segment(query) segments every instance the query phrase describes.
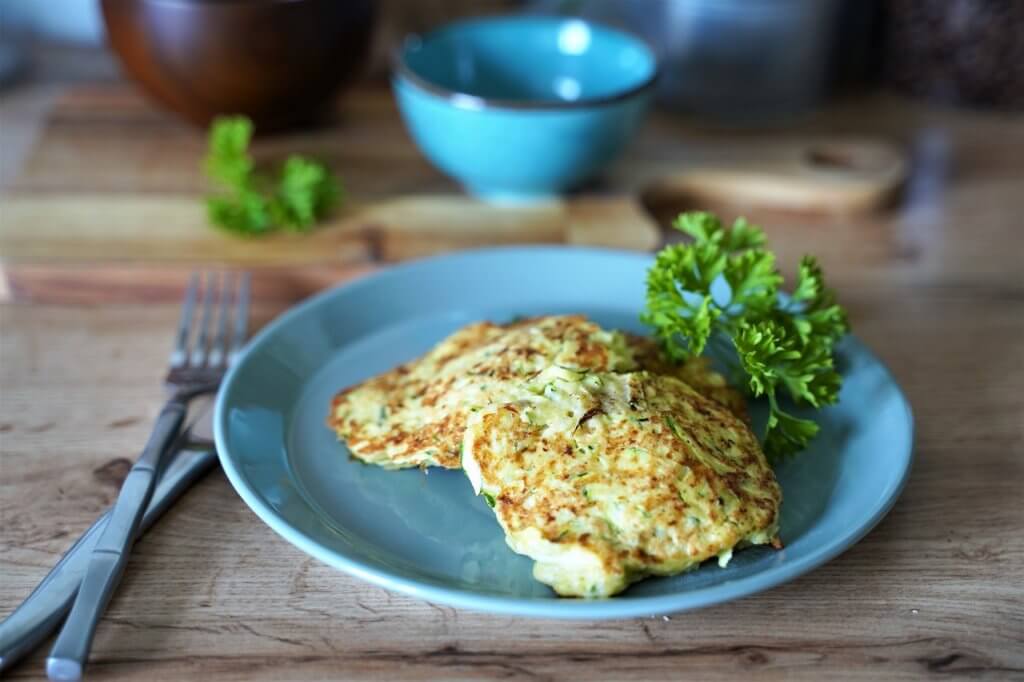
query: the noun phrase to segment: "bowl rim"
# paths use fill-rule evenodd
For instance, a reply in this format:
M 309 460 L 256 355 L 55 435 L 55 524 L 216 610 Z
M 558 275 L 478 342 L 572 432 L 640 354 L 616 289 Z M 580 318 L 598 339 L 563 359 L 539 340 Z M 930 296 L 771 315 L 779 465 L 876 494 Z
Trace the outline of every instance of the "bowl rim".
M 646 90 L 652 89 L 661 72 L 661 64 L 657 52 L 648 40 L 632 32 L 580 17 L 549 14 L 499 14 L 480 16 L 449 22 L 422 34 L 412 33 L 406 35 L 392 52 L 391 59 L 394 79 L 407 81 L 414 87 L 446 100 L 451 105 L 457 108 L 472 110 L 493 109 L 526 110 L 565 110 L 589 108 L 624 101 Z M 445 87 L 418 74 L 406 62 L 405 55 L 410 41 L 417 40 L 423 43 L 442 32 L 472 24 L 499 24 L 516 23 L 526 21 L 538 21 L 554 24 L 578 22 L 592 29 L 617 34 L 630 40 L 648 52 L 652 69 L 648 76 L 636 84 L 625 89 L 597 97 L 589 97 L 571 100 L 507 99 L 480 96 L 472 93 Z

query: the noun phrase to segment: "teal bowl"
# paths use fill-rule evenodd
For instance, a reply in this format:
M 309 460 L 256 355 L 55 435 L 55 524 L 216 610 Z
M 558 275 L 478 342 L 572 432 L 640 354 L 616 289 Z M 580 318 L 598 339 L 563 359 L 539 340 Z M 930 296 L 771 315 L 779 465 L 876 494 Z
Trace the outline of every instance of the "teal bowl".
M 541 199 L 573 189 L 592 177 L 620 153 L 646 111 L 657 72 L 656 54 L 641 40 L 623 32 L 574 18 L 509 16 L 456 22 L 425 35 L 408 37 L 396 55 L 392 85 L 405 123 L 420 149 L 437 167 L 463 184 L 470 193 L 492 201 Z

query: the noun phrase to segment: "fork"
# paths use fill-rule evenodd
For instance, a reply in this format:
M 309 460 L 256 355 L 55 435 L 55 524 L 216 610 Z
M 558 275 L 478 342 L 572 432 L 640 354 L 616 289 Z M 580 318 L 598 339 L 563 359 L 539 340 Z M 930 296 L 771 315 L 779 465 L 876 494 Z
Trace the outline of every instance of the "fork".
M 191 398 L 216 390 L 227 369 L 244 342 L 248 323 L 250 280 L 247 273 L 239 277 L 206 273 L 200 306 L 198 328 L 193 332 L 201 279 L 198 273 L 192 273 L 184 301 L 165 384 L 169 397 L 159 414 L 149 440 L 123 483 L 104 530 L 91 553 L 87 569 L 71 611 L 47 659 L 46 667 L 49 680 L 80 680 L 97 626 L 123 574 L 134 538 L 160 472 L 166 463 L 169 445 L 180 430 Z M 229 327 L 234 327 L 229 343 Z

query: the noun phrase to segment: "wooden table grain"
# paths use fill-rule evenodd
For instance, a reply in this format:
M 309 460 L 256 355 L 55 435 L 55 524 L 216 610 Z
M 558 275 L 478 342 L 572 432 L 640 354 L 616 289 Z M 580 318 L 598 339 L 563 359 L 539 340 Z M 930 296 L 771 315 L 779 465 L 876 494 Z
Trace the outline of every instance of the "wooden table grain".
M 739 601 L 691 613 L 610 622 L 523 621 L 429 604 L 371 586 L 311 559 L 272 533 L 241 501 L 218 470 L 189 491 L 138 545 L 119 590 L 98 632 L 88 673 L 92 680 L 1024 679 L 1024 125 L 1018 116 L 936 110 L 878 95 L 834 105 L 801 126 L 799 134 L 874 134 L 907 146 L 913 167 L 906 191 L 897 207 L 876 216 L 779 215 L 746 210 L 765 224 L 787 272 L 803 252 L 817 253 L 848 308 L 855 332 L 893 369 L 916 413 L 915 466 L 902 499 L 856 547 L 799 580 Z M 141 252 L 108 280 L 79 278 L 97 267 L 96 253 L 60 255 L 65 271 L 55 273 L 45 258 L 20 260 L 4 252 L 5 266 L 38 267 L 34 293 L 0 305 L 0 612 L 9 612 L 112 499 L 160 404 L 159 381 L 177 311 L 173 303 L 189 259 L 154 265 Z M 70 94 L 59 103 L 6 200 L 39 199 L 38 221 L 50 220 L 45 199 L 116 191 L 126 199 L 199 190 L 192 175 L 200 144 L 121 86 L 111 84 L 120 116 L 136 108 L 120 149 L 108 149 L 93 138 L 111 139 L 108 98 Z M 773 135 L 709 130 L 655 115 L 606 184 L 625 192 L 672 165 L 746 154 Z M 371 92 L 350 109 L 350 126 L 366 126 L 359 148 L 338 148 L 338 165 L 355 165 L 352 191 L 395 195 L 450 186 L 409 151 L 407 141 L 374 138 L 373 125 L 351 112 L 369 109 L 393 115 L 385 98 Z M 270 319 L 299 297 L 332 282 L 340 271 L 331 264 L 271 263 L 258 294 L 257 325 Z M 45 652 L 38 652 L 10 673 L 11 679 L 40 679 Z M 93 282 L 86 295 L 74 295 L 83 280 Z

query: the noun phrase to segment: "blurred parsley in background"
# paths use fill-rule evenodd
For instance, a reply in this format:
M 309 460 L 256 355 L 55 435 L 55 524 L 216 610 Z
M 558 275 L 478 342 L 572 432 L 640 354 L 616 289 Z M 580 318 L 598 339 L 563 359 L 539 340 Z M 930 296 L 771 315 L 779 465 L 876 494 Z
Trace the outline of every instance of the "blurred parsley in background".
M 258 174 L 248 150 L 253 128 L 251 121 L 242 116 L 216 118 L 209 132 L 208 149 L 204 164 L 206 174 L 219 190 L 206 199 L 208 216 L 211 223 L 230 232 L 243 235 L 261 235 L 280 229 L 295 232 L 306 232 L 343 201 L 341 183 L 324 165 L 297 155 L 289 156 L 276 179 Z

